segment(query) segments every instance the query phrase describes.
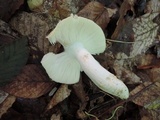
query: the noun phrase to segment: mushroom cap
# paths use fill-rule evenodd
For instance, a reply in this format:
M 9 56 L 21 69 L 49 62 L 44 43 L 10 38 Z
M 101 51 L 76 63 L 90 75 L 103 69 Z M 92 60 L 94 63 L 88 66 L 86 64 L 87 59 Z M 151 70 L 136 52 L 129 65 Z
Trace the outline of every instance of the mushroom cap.
M 58 23 L 56 27 L 47 37 L 52 44 L 54 44 L 56 41 L 62 44 L 64 48 L 64 49 L 73 44 L 76 42 L 77 42 L 81 43 L 84 47 L 86 49 L 92 54 L 98 54 L 104 52 L 104 51 L 106 47 L 106 42 L 104 34 L 101 28 L 95 23 L 91 20 L 75 15 L 71 14 L 71 16 L 64 19 Z
M 77 83 L 79 81 L 81 68 L 80 64 L 72 54 L 69 53 L 73 52 L 70 49 L 71 46 L 77 44 L 77 45 L 81 45 L 92 54 L 96 54 L 104 52 L 106 45 L 105 38 L 104 34 L 102 30 L 97 24 L 90 20 L 76 15 L 72 15 L 69 17 L 64 19 L 58 23 L 56 27 L 47 37 L 52 44 L 56 42 L 58 42 L 62 44 L 65 50 L 65 51 L 59 54 L 49 53 L 44 56 L 41 62 L 42 64 L 49 76 L 52 80 L 60 83 L 71 84 Z
M 80 65 L 76 59 L 75 59 L 67 53 L 65 52 L 63 52 L 59 54 L 55 54 L 50 52 L 50 53 L 47 54 L 43 57 L 41 62 L 47 73 L 50 78 L 54 81 L 59 83 L 72 84 L 77 83 L 79 81 L 80 75 Z

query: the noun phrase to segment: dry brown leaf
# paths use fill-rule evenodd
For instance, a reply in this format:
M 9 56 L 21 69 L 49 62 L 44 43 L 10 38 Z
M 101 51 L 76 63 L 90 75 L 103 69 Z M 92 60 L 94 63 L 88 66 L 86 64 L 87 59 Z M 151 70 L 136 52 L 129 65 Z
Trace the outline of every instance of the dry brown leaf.
M 116 73 L 116 76 L 123 81 L 128 84 L 134 84 L 141 83 L 141 79 L 132 71 L 127 68 L 125 68 L 123 64 L 124 64 L 126 63 L 121 64 L 122 62 L 122 61 L 121 61 L 115 60 L 113 67 Z M 125 62 L 124 60 L 123 63 L 124 62 Z
M 160 111 L 158 110 L 150 110 L 144 109 L 140 109 L 141 120 L 160 120 Z
M 3 103 L 0 104 L 0 118 L 1 118 L 3 114 L 7 112 L 7 111 L 12 105 L 15 101 L 16 99 L 16 97 L 14 96 L 9 95 L 3 102 Z
M 93 1 L 89 3 L 78 13 L 78 15 L 92 20 L 98 24 L 102 29 L 105 29 L 110 20 L 110 18 L 114 13 L 115 15 L 116 10 L 114 9 L 105 8 L 105 6 L 98 2 L 94 1 Z
M 88 99 L 86 92 L 85 94 L 84 85 L 81 78 L 78 83 L 77 83 L 72 86 L 75 93 L 82 103 L 86 103 L 87 102 L 89 98 Z
M 156 81 L 160 82 L 160 78 L 159 80 L 160 76 L 160 67 L 156 68 L 157 67 L 150 69 L 146 70 L 147 73 L 150 78 L 153 82 L 157 82 Z
M 16 30 L 23 35 L 28 37 L 29 39 L 30 44 L 31 42 L 31 46 L 33 43 L 33 46 L 37 46 L 39 49 L 45 53 L 48 52 L 49 46 L 49 42 L 46 38 L 47 33 L 49 29 L 49 28 L 48 24 L 44 21 L 43 21 L 39 18 L 33 14 L 27 13 L 28 12 L 23 12 L 19 14 L 13 18 L 12 19 L 10 22 L 11 26 Z
M 9 24 L 1 20 L 0 21 L 0 31 L 1 35 L 2 33 L 13 36 L 14 37 L 18 37 L 19 34 L 15 31 L 13 30 L 12 29 Z M 3 41 L 3 38 L 2 39 Z
M 67 17 L 72 13 L 76 14 L 77 13 L 79 9 L 81 4 L 82 4 L 83 1 L 79 0 L 58 0 L 54 1 L 52 5 L 47 11 L 54 16 L 58 18 L 63 19 Z M 48 4 L 46 3 L 45 3 L 46 5 Z
M 128 56 L 130 57 L 134 57 L 139 54 L 145 53 L 152 44 L 155 39 L 157 32 L 158 27 L 156 23 L 153 22 L 153 18 L 158 14 L 156 13 L 149 13 L 142 16 L 138 18 L 134 19 L 133 18 L 135 17 L 134 10 L 134 1 L 132 0 L 124 0 L 124 1 L 121 6 L 120 11 L 120 17 L 118 21 L 118 24 L 111 38 L 115 40 L 115 42 L 118 40 L 121 42 L 114 43 L 113 44 L 113 52 L 115 53 L 120 52 L 124 53 Z
M 83 111 L 85 110 L 83 109 L 85 109 L 87 104 L 89 100 L 89 98 L 85 92 L 84 87 L 84 85 L 81 78 L 80 81 L 72 86 L 75 93 L 78 98 L 80 99 L 81 103 L 79 109 L 77 111 L 77 117 L 82 119 L 83 117 L 84 119 L 84 115 L 86 118 L 86 116 Z
M 155 68 L 160 67 L 160 59 L 155 56 L 156 55 L 150 54 L 142 54 L 137 56 L 135 61 L 138 69 L 144 69 Z
M 46 110 L 49 110 L 59 103 L 63 101 L 65 99 L 70 95 L 71 90 L 68 89 L 68 85 L 64 84 L 63 83 L 52 98 L 47 106 Z
M 61 111 L 57 111 L 57 113 L 56 114 L 52 114 L 51 119 L 49 120 L 61 120 L 61 116 L 62 116 L 60 112 Z
M 31 50 L 31 52 L 30 54 L 32 55 L 30 59 L 33 59 L 30 61 L 33 61 L 42 57 L 43 55 L 43 53 L 53 52 L 56 53 L 58 52 L 61 46 L 60 44 L 55 44 L 54 46 L 49 43 L 48 39 L 46 39 L 47 33 L 48 35 L 49 30 L 54 28 L 58 21 L 58 19 L 56 19 L 50 16 L 50 15 L 45 14 L 41 14 L 31 13 L 24 12 L 20 13 L 11 20 L 10 23 L 13 28 L 23 35 L 28 37 L 29 38 L 29 42 Z
M 151 103 L 155 103 L 153 102 L 158 100 L 159 101 L 158 99 L 160 99 L 160 82 L 144 82 L 144 83 L 140 85 L 130 92 L 130 95 L 135 97 L 134 98 L 134 99 L 131 100 L 136 104 L 144 107 L 149 108 L 148 106 L 151 105 L 150 108 L 153 104 Z M 158 103 L 156 107 L 159 107 L 160 109 L 160 103 Z M 159 108 L 155 108 L 153 109 L 157 109 Z
M 114 39 L 118 39 L 119 34 L 122 30 L 123 26 L 127 23 L 126 22 L 130 21 L 134 15 L 134 10 L 133 5 L 134 7 L 134 1 L 132 0 L 124 0 L 119 11 L 119 15 L 120 15 L 118 22 L 117 21 L 117 26 L 114 32 L 115 33 L 113 33 L 111 38 Z M 131 12 L 133 15 L 130 16 Z
M 122 27 L 121 25 L 121 31 L 118 32 L 116 38 L 117 36 L 116 40 L 117 39 L 121 42 L 117 42 L 117 44 L 115 39 L 115 43 L 113 43 L 113 47 L 112 48 L 114 53 L 122 54 L 126 54 L 129 58 L 132 58 L 138 55 L 143 54 L 151 47 L 154 42 L 157 35 L 158 26 L 157 24 L 153 22 L 153 17 L 155 13 L 151 14 L 146 14 L 142 16 L 139 18 L 137 18 L 130 22 L 125 23 Z M 125 59 L 123 58 L 118 58 L 121 59 Z M 118 55 L 121 56 L 123 55 Z
M 22 69 L 21 74 L 20 74 L 15 78 L 14 79 L 11 83 L 5 86 L 4 91 L 9 93 L 10 94 L 18 97 L 27 98 L 36 98 L 45 94 L 50 91 L 55 84 L 54 82 L 48 81 L 50 80 L 49 77 L 48 78 L 45 72 L 44 72 L 40 66 L 34 65 L 27 65 Z

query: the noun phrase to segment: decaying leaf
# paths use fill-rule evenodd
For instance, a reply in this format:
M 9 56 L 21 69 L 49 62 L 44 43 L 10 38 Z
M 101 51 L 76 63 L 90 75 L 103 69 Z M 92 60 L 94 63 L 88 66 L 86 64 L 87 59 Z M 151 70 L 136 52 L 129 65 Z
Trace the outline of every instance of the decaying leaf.
M 23 13 L 20 13 L 11 20 L 10 23 L 13 28 L 23 35 L 28 37 L 30 46 L 32 51 L 37 51 L 45 53 L 52 52 L 57 52 L 60 47 L 60 45 L 58 44 L 54 46 L 49 43 L 48 39 L 46 39 L 46 37 L 50 29 L 53 29 L 56 24 L 57 24 L 58 20 L 51 17 L 51 16 L 44 14 L 34 14 L 25 12 L 21 12 Z M 31 56 L 32 55 L 35 57 L 34 53 L 31 52 Z
M 9 41 L 13 41 L 11 42 L 6 44 L 5 42 L 5 44 L 1 44 L 0 49 L 0 84 L 1 86 L 9 82 L 10 80 L 11 82 L 11 78 L 17 75 L 25 64 L 26 64 L 28 57 L 28 56 L 27 39 L 25 38 L 21 38 L 17 39 L 17 40 L 11 37 L 9 39 L 8 37 Z M 2 39 L 4 38 L 6 37 L 2 37 Z M 4 41 L 3 39 L 2 41 Z
M 123 81 L 128 84 L 134 84 L 141 83 L 142 82 L 140 78 L 132 71 L 126 68 L 122 65 L 121 64 L 120 65 L 121 61 L 115 60 L 113 67 L 116 73 L 116 76 Z
M 110 20 L 110 18 L 114 13 L 115 15 L 116 9 L 105 8 L 105 6 L 98 2 L 94 1 L 90 2 L 77 14 L 80 16 L 90 19 L 94 21 L 103 29 L 105 29 Z
M 160 118 L 160 111 L 158 110 L 149 110 L 144 108 L 140 110 L 141 120 L 159 120 Z
M 2 34 L 6 34 L 10 35 L 14 37 L 18 37 L 19 36 L 18 32 L 12 30 L 12 29 L 9 24 L 1 20 L 0 21 L 0 33 Z M 0 44 L 2 44 L 1 42 Z
M 0 91 L 0 104 L 6 99 L 9 94 L 1 90 Z
M 152 109 L 150 108 L 157 110 L 155 109 L 160 109 L 160 96 L 159 98 L 160 94 L 160 82 L 144 82 L 144 83 L 140 85 L 130 92 L 131 97 L 132 96 L 135 96 L 135 98 L 131 100 L 134 102 L 134 103 L 144 107 L 148 109 Z M 156 102 L 156 106 L 155 104 Z
M 138 69 L 144 69 L 155 68 L 159 68 L 160 66 L 160 59 L 155 56 L 156 55 L 150 54 L 142 54 L 137 56 L 135 61 Z
M 77 110 L 77 114 L 78 118 L 82 118 L 80 119 L 84 118 L 85 115 L 84 112 L 83 112 L 87 105 L 87 103 L 89 99 L 89 98 L 85 92 L 84 87 L 84 85 L 81 78 L 80 81 L 72 86 L 74 91 L 76 95 L 79 99 L 81 102 L 79 109 Z
M 65 99 L 70 95 L 71 90 L 68 89 L 68 85 L 63 84 L 63 85 L 60 86 L 60 87 L 52 98 L 47 106 L 46 110 L 49 110 L 59 103 L 63 101 Z
M 36 46 L 42 51 L 47 52 L 48 47 L 49 45 L 49 41 L 45 38 L 49 29 L 49 27 L 47 23 L 34 15 L 35 14 L 30 14 L 26 12 L 21 12 L 23 13 L 20 13 L 11 20 L 10 23 L 13 28 L 23 35 L 28 37 L 29 38 L 29 42 Z
M 120 52 L 125 54 L 129 57 L 134 57 L 138 55 L 139 54 L 145 53 L 153 43 L 155 41 L 155 37 L 157 36 L 158 25 L 157 24 L 153 22 L 153 20 L 158 14 L 159 13 L 149 12 L 148 12 L 142 16 L 137 18 L 133 18 L 136 17 L 134 9 L 135 5 L 135 2 L 132 0 L 124 0 L 119 11 L 120 15 L 119 19 L 117 23 L 117 26 L 111 38 L 115 40 L 115 41 L 113 44 L 113 52 L 116 53 L 120 53 Z M 116 40 L 118 40 L 120 41 L 116 43 Z
M 61 114 L 59 110 L 56 114 L 52 114 L 51 119 L 49 120 L 61 120 Z
M 53 2 L 52 7 L 48 10 L 49 14 L 51 14 L 58 18 L 62 19 L 67 17 L 72 13 L 76 14 L 77 13 L 79 9 L 81 4 L 83 1 L 79 0 L 57 0 Z
M 157 81 L 160 82 L 160 78 L 159 80 L 160 76 L 160 67 L 154 67 L 151 69 L 146 70 L 146 72 L 152 81 L 155 82 Z
M 20 7 L 24 2 L 24 0 L 10 0 L 4 1 L 6 0 L 0 0 L 0 4 L 1 8 L 0 13 L 0 19 L 5 20 L 3 21 L 8 21 L 15 12 L 16 10 L 20 8 Z
M 139 18 L 137 18 L 133 24 L 134 38 L 135 39 L 134 42 L 132 50 L 130 54 L 130 58 L 131 57 L 135 56 L 139 54 L 145 53 L 150 46 L 151 46 L 154 41 L 156 36 L 157 36 L 158 25 L 152 21 L 153 17 L 151 16 L 154 14 L 149 15 L 151 14 L 145 14 L 143 17 Z
M 74 91 L 79 99 L 80 99 L 82 103 L 86 103 L 88 101 L 87 96 L 86 92 L 85 94 L 84 86 L 81 78 L 78 83 L 77 83 L 72 86 Z
M 2 89 L 12 95 L 19 97 L 26 98 L 36 98 L 45 94 L 51 90 L 55 83 L 50 81 L 46 74 L 42 69 L 40 66 L 34 65 L 26 65 L 22 70 L 20 74 L 15 78 L 14 79 L 10 84 L 6 85 L 4 89 Z
M 120 8 L 119 13 L 120 16 L 118 22 L 117 21 L 117 26 L 114 32 L 115 33 L 113 33 L 111 38 L 114 39 L 118 39 L 119 33 L 121 33 L 122 29 L 127 22 L 132 20 L 134 15 L 134 9 L 133 11 L 134 7 L 133 9 L 134 3 L 134 1 L 132 0 L 124 0 Z
M 9 95 L 3 102 L 3 103 L 0 104 L 0 118 L 1 118 L 3 114 L 7 112 L 7 111 L 12 105 L 15 101 L 16 99 L 16 97 L 14 96 Z
M 148 6 L 150 7 L 150 12 L 154 12 L 159 13 L 160 11 L 160 1 L 158 0 L 152 0 L 150 1 Z M 154 15 L 154 17 L 155 17 L 155 16 Z
M 144 54 L 151 46 L 154 42 L 157 35 L 158 26 L 157 24 L 153 22 L 153 14 L 146 14 L 142 16 L 142 17 L 134 19 L 132 22 L 129 22 L 123 25 L 125 26 L 121 27 L 121 31 L 118 34 L 118 35 L 117 39 L 121 41 L 122 42 L 113 43 L 113 52 L 120 54 L 125 54 L 129 57 L 131 58 L 141 54 Z M 116 55 L 119 56 L 123 56 L 121 55 Z M 122 58 L 120 59 L 125 59 L 123 58 Z

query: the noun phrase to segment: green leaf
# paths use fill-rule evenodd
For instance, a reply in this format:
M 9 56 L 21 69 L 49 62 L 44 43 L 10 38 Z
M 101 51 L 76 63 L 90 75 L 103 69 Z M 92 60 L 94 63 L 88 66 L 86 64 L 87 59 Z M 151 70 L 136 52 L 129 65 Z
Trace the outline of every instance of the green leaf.
M 12 78 L 17 75 L 18 75 L 21 69 L 26 63 L 28 59 L 28 54 L 29 52 L 27 46 L 27 38 L 23 37 L 24 38 L 21 38 L 17 40 L 15 40 L 12 42 L 11 43 L 0 46 L 0 86 L 2 86 L 11 81 L 11 77 Z

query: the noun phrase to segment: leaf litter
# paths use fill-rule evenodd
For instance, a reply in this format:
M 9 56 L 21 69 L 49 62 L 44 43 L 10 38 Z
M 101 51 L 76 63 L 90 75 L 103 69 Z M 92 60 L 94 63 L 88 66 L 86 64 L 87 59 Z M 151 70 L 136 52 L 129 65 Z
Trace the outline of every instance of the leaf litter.
M 24 119 L 23 115 L 27 116 L 28 119 L 55 119 L 59 120 L 64 119 L 68 120 L 83 119 L 89 120 L 92 119 L 102 120 L 111 119 L 116 119 L 155 120 L 160 119 L 159 113 L 160 107 L 159 103 L 160 99 L 159 94 L 160 88 L 159 73 L 159 55 L 160 29 L 159 24 L 160 8 L 159 10 L 160 0 L 145 1 L 145 0 L 140 1 L 136 0 L 110 1 L 96 0 L 98 1 L 80 0 L 55 0 L 44 0 L 43 3 L 34 9 L 29 10 L 27 2 L 21 1 L 21 3 L 10 1 L 14 6 L 9 6 L 6 10 L 5 6 L 2 12 L 0 12 L 0 31 L 1 39 L 0 44 L 1 50 L 0 61 L 0 80 L 2 93 L 6 92 L 1 98 L 0 111 L 1 119 L 5 119 L 9 117 L 14 119 L 18 116 L 19 119 Z M 49 52 L 60 53 L 63 49 L 60 44 L 51 45 L 46 37 L 49 33 L 57 24 L 61 20 L 69 16 L 72 13 L 76 14 L 92 20 L 98 24 L 103 30 L 106 36 L 107 47 L 105 52 L 94 57 L 100 62 L 100 64 L 114 74 L 126 84 L 130 91 L 130 97 L 126 100 L 119 100 L 119 99 L 101 91 L 92 83 L 86 75 L 82 73 L 80 82 L 74 85 L 66 85 L 53 82 L 45 72 L 40 63 L 42 56 Z M 10 11 L 13 10 L 10 14 L 5 15 L 6 11 Z M 54 90 L 51 95 L 50 90 Z M 4 4 L 6 1 L 1 0 Z

